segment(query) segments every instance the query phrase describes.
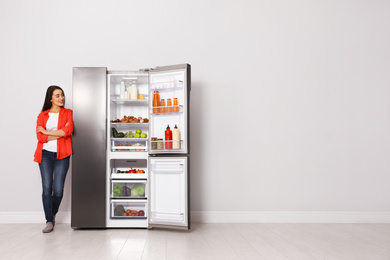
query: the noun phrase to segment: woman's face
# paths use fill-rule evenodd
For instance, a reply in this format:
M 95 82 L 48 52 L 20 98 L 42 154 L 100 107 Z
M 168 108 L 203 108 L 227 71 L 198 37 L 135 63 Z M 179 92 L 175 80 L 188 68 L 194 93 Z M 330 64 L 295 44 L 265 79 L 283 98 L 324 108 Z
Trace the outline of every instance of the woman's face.
M 55 89 L 57 90 L 54 90 L 51 101 L 53 106 L 54 105 L 61 107 L 64 105 L 65 98 L 63 92 L 59 89 Z

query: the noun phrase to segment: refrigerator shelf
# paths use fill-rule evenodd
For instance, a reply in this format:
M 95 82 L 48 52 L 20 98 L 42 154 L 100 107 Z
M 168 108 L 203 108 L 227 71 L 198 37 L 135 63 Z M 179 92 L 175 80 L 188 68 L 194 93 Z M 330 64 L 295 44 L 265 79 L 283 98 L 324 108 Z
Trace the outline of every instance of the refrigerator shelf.
M 112 173 L 111 176 L 112 179 L 119 180 L 123 179 L 127 180 L 136 179 L 141 179 L 145 180 L 147 179 L 147 175 L 146 173 L 140 174 L 142 173 Z
M 112 121 L 111 125 L 114 126 L 147 126 L 150 124 L 148 123 L 113 123 Z
M 128 138 L 122 137 L 124 138 L 111 138 L 112 141 L 146 141 L 149 139 L 147 138 Z
M 151 84 L 150 91 L 170 91 L 179 90 L 183 89 L 183 81 L 179 80 L 172 80 L 174 81 L 156 82 Z
M 138 105 L 148 105 L 149 101 L 149 99 L 148 98 L 142 99 L 133 100 L 129 99 L 123 99 L 117 98 L 119 99 L 111 99 L 112 102 L 117 104 L 121 104 Z

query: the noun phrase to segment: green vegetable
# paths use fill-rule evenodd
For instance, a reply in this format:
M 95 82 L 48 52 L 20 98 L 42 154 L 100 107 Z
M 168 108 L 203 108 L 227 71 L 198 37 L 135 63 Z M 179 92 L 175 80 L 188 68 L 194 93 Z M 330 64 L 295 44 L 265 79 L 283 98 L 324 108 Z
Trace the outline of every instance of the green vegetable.
M 114 212 L 114 216 L 123 216 L 123 214 L 125 211 L 125 209 L 123 205 L 119 205 L 115 207 Z
M 118 133 L 116 129 L 114 128 L 112 128 L 112 134 L 114 138 L 116 137 Z
M 125 137 L 125 134 L 123 132 L 119 132 L 116 137 L 117 138 L 121 138 Z
M 119 170 L 117 170 L 117 173 L 121 173 L 121 171 Z
M 118 197 L 122 195 L 122 189 L 123 189 L 122 185 L 118 184 L 114 184 L 113 187 L 113 195 L 114 197 Z
M 142 185 L 138 184 L 135 184 L 131 189 L 131 196 L 134 197 L 138 197 L 145 196 L 145 189 Z
M 123 132 L 119 132 L 114 128 L 112 128 L 112 134 L 114 138 L 121 138 L 125 137 L 125 134 Z

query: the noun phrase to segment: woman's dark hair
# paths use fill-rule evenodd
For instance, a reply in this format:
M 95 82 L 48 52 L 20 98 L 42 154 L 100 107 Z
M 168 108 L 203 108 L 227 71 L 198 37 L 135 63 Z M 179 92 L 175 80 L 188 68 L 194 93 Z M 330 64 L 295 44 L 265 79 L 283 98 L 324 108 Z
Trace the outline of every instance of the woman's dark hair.
M 54 85 L 50 85 L 52 86 L 49 86 L 46 92 L 46 94 L 44 102 L 42 109 L 42 112 L 47 110 L 51 108 L 52 104 L 51 101 L 53 94 L 54 91 L 58 89 L 61 90 L 65 98 L 65 94 L 61 87 Z M 64 107 L 65 105 L 65 99 L 64 101 Z

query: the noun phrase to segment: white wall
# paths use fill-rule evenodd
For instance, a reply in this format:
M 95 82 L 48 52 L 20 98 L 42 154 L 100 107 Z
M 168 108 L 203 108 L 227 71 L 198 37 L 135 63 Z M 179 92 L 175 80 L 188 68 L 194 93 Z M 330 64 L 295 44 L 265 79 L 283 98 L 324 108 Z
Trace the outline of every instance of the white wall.
M 342 213 L 345 221 L 390 221 L 390 167 L 388 161 L 390 153 L 389 123 L 390 69 L 390 2 L 382 0 L 300 1 L 258 1 L 186 0 L 150 1 L 108 0 L 60 1 L 39 0 L 35 1 L 0 1 L 0 62 L 2 93 L 0 100 L 2 120 L 1 132 L 0 221 L 43 219 L 39 168 L 32 158 L 36 145 L 35 122 L 42 105 L 46 88 L 53 83 L 62 86 L 66 94 L 68 107 L 72 108 L 72 66 L 104 66 L 110 69 L 134 69 L 181 63 L 192 64 L 191 173 L 191 209 L 197 221 L 277 221 L 314 221 L 313 214 L 323 221 L 337 221 Z M 70 210 L 71 170 L 68 176 L 61 212 L 66 215 Z M 297 220 L 290 215 L 299 215 Z

